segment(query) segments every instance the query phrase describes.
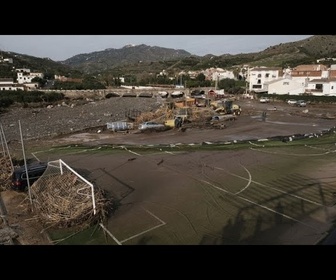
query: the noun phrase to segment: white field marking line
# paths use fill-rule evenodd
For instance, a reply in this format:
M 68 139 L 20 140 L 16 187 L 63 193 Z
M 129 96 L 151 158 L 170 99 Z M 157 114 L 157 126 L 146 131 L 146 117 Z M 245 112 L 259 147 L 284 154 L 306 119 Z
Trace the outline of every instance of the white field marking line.
M 250 141 L 249 142 L 250 144 L 255 146 L 262 147 L 266 147 L 264 145 L 260 145 L 253 143 Z
M 139 156 L 143 156 L 142 155 L 127 149 L 127 148 L 123 146 L 119 147 L 129 152 Z
M 144 156 L 142 155 L 137 153 L 130 150 L 125 147 L 120 147 L 123 149 L 129 152 L 139 156 Z M 168 153 L 169 154 L 174 155 L 175 153 L 167 151 L 164 151 L 164 153 Z M 163 152 L 160 152 L 156 153 L 152 153 L 151 155 L 157 154 L 161 154 Z
M 151 231 L 164 225 L 166 225 L 166 223 L 155 215 L 149 211 L 143 208 L 141 209 L 143 209 L 148 213 L 162 223 L 149 229 L 141 232 L 128 238 L 121 241 L 119 242 L 123 243 L 129 240 L 139 236 L 150 231 Z
M 268 186 L 264 184 L 252 180 L 249 182 L 252 182 L 258 185 L 274 190 L 292 197 L 297 198 L 304 201 L 320 206 L 326 207 L 326 206 L 320 203 L 307 199 L 303 197 L 292 194 L 289 193 L 273 187 Z M 237 177 L 244 180 L 250 180 L 241 176 L 234 174 L 223 169 L 218 167 L 213 167 L 216 169 L 224 171 L 229 174 L 233 176 Z
M 118 241 L 106 227 L 101 223 L 98 224 L 104 229 L 102 230 L 105 230 L 107 232 L 118 245 L 122 245 L 121 242 Z
M 331 153 L 335 153 L 336 152 L 335 150 L 333 151 L 328 151 L 324 153 L 316 154 L 295 154 L 293 153 L 289 154 L 287 153 L 273 152 L 262 150 L 257 149 L 250 147 L 249 149 L 256 151 L 272 154 L 283 155 L 301 156 L 319 156 L 326 155 Z
M 332 153 L 336 152 L 336 150 L 332 150 L 323 148 L 315 147 L 308 145 L 306 145 L 304 146 L 312 149 L 321 150 L 325 150 L 331 153 Z
M 242 189 L 239 191 L 234 194 L 236 195 L 240 193 L 246 189 L 247 188 L 248 188 L 252 181 L 252 177 L 250 172 L 249 171 L 246 167 L 242 166 L 246 171 L 248 173 L 249 177 L 247 185 Z
M 36 158 L 37 160 L 37 157 L 35 155 L 35 154 L 40 153 L 45 153 L 49 151 L 58 150 L 65 150 L 73 147 L 69 146 L 67 147 L 60 149 L 62 148 L 57 149 L 59 148 L 53 148 L 46 150 L 37 151 L 31 154 Z M 88 151 L 93 151 L 101 149 L 101 147 L 96 147 L 98 148 L 91 149 L 87 149 L 80 151 L 72 153 L 70 154 L 75 154 Z
M 34 153 L 31 154 L 44 153 L 50 151 L 56 150 L 54 149 L 56 148 L 51 148 L 47 150 L 43 150 L 37 151 Z
M 236 197 L 246 201 L 250 203 L 260 207 L 269 211 L 275 213 L 284 217 L 291 220 L 306 226 L 318 231 L 318 229 L 312 226 L 301 221 L 284 214 L 276 211 L 270 208 L 263 205 L 257 203 L 253 201 L 238 195 Z M 202 180 L 200 180 L 207 184 L 221 191 L 234 195 L 233 193 L 227 191 L 216 186 L 215 186 L 209 182 Z
M 32 153 L 32 156 L 38 161 L 40 161 L 34 153 Z

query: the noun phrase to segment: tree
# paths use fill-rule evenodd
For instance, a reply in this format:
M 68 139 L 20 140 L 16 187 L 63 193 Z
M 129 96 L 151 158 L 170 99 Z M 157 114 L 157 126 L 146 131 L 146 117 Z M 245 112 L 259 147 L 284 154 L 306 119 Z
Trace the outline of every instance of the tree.
M 203 73 L 199 73 L 196 77 L 196 80 L 202 82 L 204 82 L 206 78 L 204 74 Z
M 47 80 L 45 79 L 43 79 L 39 77 L 34 77 L 31 81 L 35 83 L 36 81 L 39 85 L 39 87 L 43 87 L 47 82 Z

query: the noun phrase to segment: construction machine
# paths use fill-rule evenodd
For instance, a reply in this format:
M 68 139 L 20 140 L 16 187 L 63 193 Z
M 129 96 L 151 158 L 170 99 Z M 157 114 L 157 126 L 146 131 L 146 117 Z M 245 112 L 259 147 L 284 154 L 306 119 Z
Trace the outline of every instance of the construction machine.
M 212 102 L 211 101 L 210 105 L 213 110 L 215 110 L 216 113 L 221 114 L 227 114 L 240 115 L 242 110 L 239 104 L 234 104 L 232 100 L 217 100 Z

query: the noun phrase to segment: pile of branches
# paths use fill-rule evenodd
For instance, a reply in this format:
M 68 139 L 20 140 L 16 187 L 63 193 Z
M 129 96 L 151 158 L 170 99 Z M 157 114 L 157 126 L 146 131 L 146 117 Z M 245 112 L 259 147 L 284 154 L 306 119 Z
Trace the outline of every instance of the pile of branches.
M 192 108 L 192 115 L 190 117 L 190 121 L 206 120 L 210 120 L 213 115 L 214 115 L 214 111 L 210 108 Z
M 43 176 L 31 186 L 31 192 L 34 202 L 34 206 L 37 211 L 40 221 L 45 227 L 58 228 L 64 228 L 77 226 L 86 227 L 101 221 L 105 219 L 113 207 L 112 201 L 106 198 L 105 192 L 98 188 L 94 187 L 95 208 L 96 212 L 94 215 L 91 186 L 81 180 L 74 174 L 69 172 L 62 175 L 60 174 L 52 174 L 52 176 Z
M 13 171 L 12 168 L 11 161 L 10 157 L 6 156 L 4 156 L 0 158 L 0 191 L 4 191 L 3 190 L 9 189 L 11 181 L 11 176 Z
M 135 120 L 135 124 L 139 124 L 143 122 L 152 121 L 162 122 L 162 123 L 167 119 L 173 118 L 174 115 L 173 110 L 165 108 L 160 108 L 153 112 L 146 112 L 142 113 L 138 116 L 137 116 Z

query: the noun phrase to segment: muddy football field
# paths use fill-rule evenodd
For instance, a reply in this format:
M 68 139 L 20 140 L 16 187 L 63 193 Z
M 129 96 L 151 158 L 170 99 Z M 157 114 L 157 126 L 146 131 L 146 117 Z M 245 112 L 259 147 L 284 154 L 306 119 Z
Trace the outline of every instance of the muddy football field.
M 275 145 L 259 142 L 252 142 L 244 149 L 181 149 L 168 147 L 153 146 L 149 149 L 141 149 L 122 146 L 98 146 L 89 148 L 72 146 L 35 151 L 33 155 L 41 161 L 50 161 L 60 159 L 78 171 L 96 186 L 103 189 L 117 201 L 118 207 L 105 223 L 95 227 L 85 234 L 79 233 L 69 238 L 63 238 L 63 244 L 151 245 L 309 245 L 318 244 L 328 233 L 333 226 L 335 217 L 336 187 L 334 171 L 336 167 L 335 156 L 336 147 L 334 143 L 315 145 L 302 144 L 292 145 L 279 141 Z

